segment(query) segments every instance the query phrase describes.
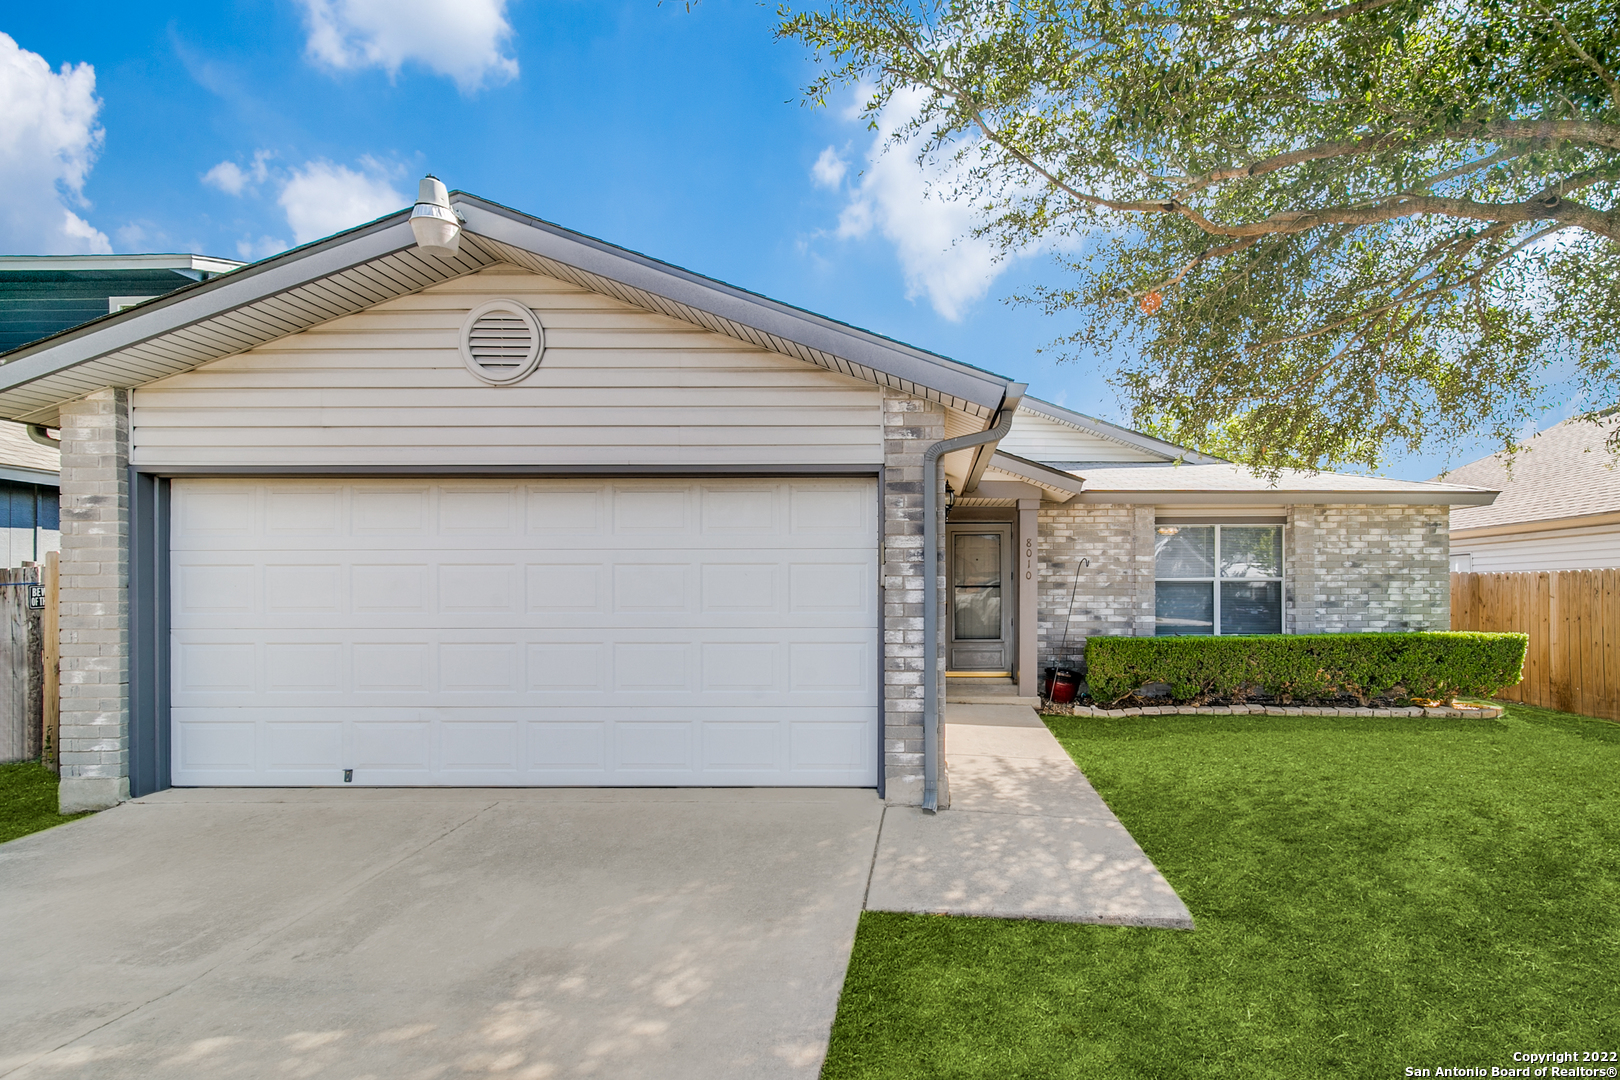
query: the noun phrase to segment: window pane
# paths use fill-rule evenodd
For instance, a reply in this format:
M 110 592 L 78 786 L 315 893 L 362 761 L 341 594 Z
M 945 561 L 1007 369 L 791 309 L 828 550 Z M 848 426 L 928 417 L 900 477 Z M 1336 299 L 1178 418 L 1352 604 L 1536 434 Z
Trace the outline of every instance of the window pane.
M 1161 526 L 1157 527 L 1155 538 L 1156 578 L 1190 578 L 1214 576 L 1214 526 Z
M 959 533 L 954 536 L 954 560 L 952 570 L 953 583 L 962 586 L 999 585 L 1002 563 L 1000 533 L 975 534 Z
M 1221 576 L 1229 578 L 1273 578 L 1282 576 L 1282 526 L 1226 526 L 1221 529 L 1220 552 Z
M 1280 582 L 1258 582 L 1224 581 L 1220 583 L 1221 593 L 1221 634 L 1276 634 L 1282 631 L 1282 586 Z
M 996 640 L 1002 637 L 1002 597 L 1001 584 L 1002 562 L 1002 538 L 999 533 L 977 534 L 957 533 L 954 538 L 952 574 L 953 579 L 954 633 L 956 640 Z
M 1161 635 L 1213 634 L 1213 584 L 1205 582 L 1157 582 L 1156 587 L 1156 635 Z

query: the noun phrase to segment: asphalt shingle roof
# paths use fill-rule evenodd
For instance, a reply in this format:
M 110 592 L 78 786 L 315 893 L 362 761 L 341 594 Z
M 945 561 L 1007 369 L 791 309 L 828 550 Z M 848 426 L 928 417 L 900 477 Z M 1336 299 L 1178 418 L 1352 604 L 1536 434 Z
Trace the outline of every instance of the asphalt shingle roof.
M 1446 482 L 1495 488 L 1502 492 L 1492 505 L 1454 509 L 1450 519 L 1453 531 L 1620 511 L 1620 469 L 1603 444 L 1617 419 L 1598 424 L 1574 419 L 1562 422 L 1533 437 L 1509 468 L 1501 452 L 1456 468 L 1443 477 Z

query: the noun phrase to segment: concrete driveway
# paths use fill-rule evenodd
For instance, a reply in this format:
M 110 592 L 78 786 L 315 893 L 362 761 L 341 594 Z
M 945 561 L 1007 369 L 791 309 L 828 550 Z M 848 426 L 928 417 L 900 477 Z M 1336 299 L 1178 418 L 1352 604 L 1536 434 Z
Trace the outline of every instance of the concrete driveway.
M 882 806 L 872 792 L 859 790 L 472 790 L 167 791 L 0 848 L 0 1077 L 410 1078 L 459 1077 L 816 1077 L 872 865 Z

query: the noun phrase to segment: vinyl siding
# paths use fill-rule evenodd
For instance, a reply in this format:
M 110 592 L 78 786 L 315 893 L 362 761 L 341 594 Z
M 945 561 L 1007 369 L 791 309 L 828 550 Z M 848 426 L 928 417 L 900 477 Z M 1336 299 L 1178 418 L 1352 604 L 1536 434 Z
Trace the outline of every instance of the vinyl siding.
M 132 401 L 132 463 L 148 467 L 229 466 L 783 464 L 877 464 L 883 459 L 880 389 L 517 267 L 501 266 L 425 289 L 136 389 Z M 546 350 L 539 370 L 516 386 L 487 387 L 464 368 L 458 346 L 460 328 L 470 309 L 492 298 L 514 298 L 532 307 L 545 330 Z
M 1451 540 L 1451 553 L 1454 558 L 1465 553 L 1470 556 L 1469 571 L 1479 573 L 1574 570 L 1620 567 L 1620 527 L 1606 525 L 1513 535 Z
M 1009 433 L 998 445 L 1001 450 L 1027 459 L 1044 462 L 1165 462 L 1167 457 L 1082 431 L 1020 410 Z

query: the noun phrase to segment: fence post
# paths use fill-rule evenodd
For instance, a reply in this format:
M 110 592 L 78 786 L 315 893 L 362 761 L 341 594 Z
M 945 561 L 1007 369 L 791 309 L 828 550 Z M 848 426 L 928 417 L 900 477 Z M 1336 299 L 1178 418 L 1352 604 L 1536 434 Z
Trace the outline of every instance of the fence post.
M 42 614 L 43 690 L 43 731 L 42 762 L 53 772 L 60 772 L 60 671 L 59 552 L 47 552 L 43 573 L 45 604 Z

